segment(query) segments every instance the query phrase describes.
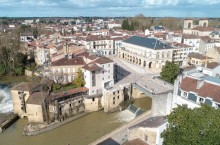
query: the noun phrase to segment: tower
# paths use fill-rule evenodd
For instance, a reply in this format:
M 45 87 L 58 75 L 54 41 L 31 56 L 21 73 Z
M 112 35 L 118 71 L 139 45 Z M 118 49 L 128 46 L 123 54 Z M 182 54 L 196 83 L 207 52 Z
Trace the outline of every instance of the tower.
M 199 26 L 206 27 L 208 27 L 208 19 L 200 19 L 199 22 Z
M 192 29 L 194 27 L 193 24 L 193 20 L 191 19 L 185 19 L 184 22 L 184 27 L 182 28 L 187 29 Z

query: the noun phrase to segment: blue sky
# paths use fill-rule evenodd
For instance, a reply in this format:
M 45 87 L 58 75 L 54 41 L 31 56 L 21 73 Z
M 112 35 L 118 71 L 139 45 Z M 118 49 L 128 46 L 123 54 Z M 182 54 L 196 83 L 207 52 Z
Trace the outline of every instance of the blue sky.
M 140 13 L 144 14 L 145 16 L 158 17 L 170 16 L 175 17 L 220 17 L 220 0 L 0 0 L 0 16 L 17 17 L 37 17 L 58 16 L 62 17 L 65 16 L 69 17 L 76 16 L 134 16 Z

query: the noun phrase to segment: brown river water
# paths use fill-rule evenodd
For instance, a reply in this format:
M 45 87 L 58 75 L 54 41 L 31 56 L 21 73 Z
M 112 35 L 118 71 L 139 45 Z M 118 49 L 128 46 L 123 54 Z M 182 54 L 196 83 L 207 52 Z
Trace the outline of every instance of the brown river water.
M 20 119 L 2 134 L 0 134 L 0 145 L 69 145 L 86 145 L 92 142 L 122 125 L 126 123 L 123 118 L 120 118 L 120 112 L 111 113 L 107 114 L 102 111 L 98 112 L 95 112 L 88 115 L 72 122 L 63 126 L 48 132 L 39 135 L 33 136 L 22 136 L 22 131 L 24 126 L 27 122 L 27 120 L 25 119 Z M 143 107 L 150 106 L 151 104 L 151 99 L 147 98 L 143 98 L 141 99 L 137 99 L 134 104 L 139 104 L 139 107 Z
M 23 128 L 28 121 L 25 119 L 20 119 L 14 124 L 5 131 L 4 133 L 0 134 L 0 145 L 69 145 L 87 145 L 92 142 L 106 134 L 110 132 L 124 124 L 128 121 L 130 121 L 134 118 L 127 116 L 126 111 L 105 114 L 102 110 L 98 112 L 95 112 L 87 115 L 70 123 L 60 127 L 53 130 L 39 135 L 33 136 L 22 136 Z M 151 99 L 147 97 L 146 98 L 136 99 L 134 105 L 141 108 L 146 111 L 150 109 L 151 105 Z

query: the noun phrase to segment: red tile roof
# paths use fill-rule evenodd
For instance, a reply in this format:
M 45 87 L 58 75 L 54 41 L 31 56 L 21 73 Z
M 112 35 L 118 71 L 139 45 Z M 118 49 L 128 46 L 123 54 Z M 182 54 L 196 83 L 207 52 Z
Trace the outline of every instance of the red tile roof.
M 104 57 L 101 57 L 97 59 L 93 62 L 95 63 L 102 64 L 110 63 L 114 62 L 114 61 L 108 58 Z
M 216 85 L 206 82 L 205 81 L 201 88 L 197 89 L 197 84 L 198 80 L 197 79 L 189 78 L 191 77 L 187 77 L 183 79 L 180 85 L 180 88 L 185 91 L 187 92 L 191 91 L 197 93 L 198 93 L 198 95 L 205 98 L 205 97 L 209 97 L 213 99 L 214 101 L 219 102 L 220 102 L 220 86 L 218 85 Z
M 84 69 L 92 72 L 93 71 L 101 71 L 99 70 L 103 69 L 96 64 L 91 64 L 93 63 L 86 65 L 82 67 Z
M 189 58 L 193 58 L 202 60 L 209 59 L 213 59 L 213 58 L 203 55 L 199 53 L 191 53 L 188 55 Z
M 212 27 L 206 27 L 198 26 L 194 28 L 191 30 L 196 30 L 205 32 L 208 31 L 212 31 L 216 30 Z
M 64 91 L 57 93 L 52 94 L 49 98 L 52 100 L 58 99 L 64 97 L 75 94 L 80 93 L 84 93 L 88 91 L 89 89 L 85 87 L 82 87 L 73 89 L 65 91 Z
M 66 66 L 69 65 L 67 66 L 72 65 L 83 65 L 87 64 L 85 63 L 83 58 L 81 57 L 76 57 L 76 56 L 73 58 L 63 58 L 52 63 L 52 66 Z

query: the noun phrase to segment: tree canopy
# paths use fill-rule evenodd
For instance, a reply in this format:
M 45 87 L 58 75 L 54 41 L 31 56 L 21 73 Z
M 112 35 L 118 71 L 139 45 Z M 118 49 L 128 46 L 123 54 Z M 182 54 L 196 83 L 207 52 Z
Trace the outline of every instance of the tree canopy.
M 172 62 L 167 61 L 165 65 L 165 67 L 164 65 L 160 74 L 162 79 L 165 79 L 163 80 L 167 81 L 171 83 L 175 83 L 174 82 L 181 70 L 179 66 L 179 65 L 176 64 Z
M 83 87 L 85 84 L 84 75 L 81 69 L 79 69 L 78 68 L 77 73 L 75 80 L 73 82 L 75 86 L 76 84 L 76 87 Z
M 164 140 L 163 144 L 166 145 L 219 145 L 220 143 L 220 113 L 220 109 L 216 109 L 210 106 L 204 105 L 201 106 L 201 108 L 190 109 L 185 105 L 181 106 L 179 106 L 173 110 L 170 115 L 167 116 L 168 121 L 168 125 L 166 130 L 161 134 L 161 137 L 165 139 Z

